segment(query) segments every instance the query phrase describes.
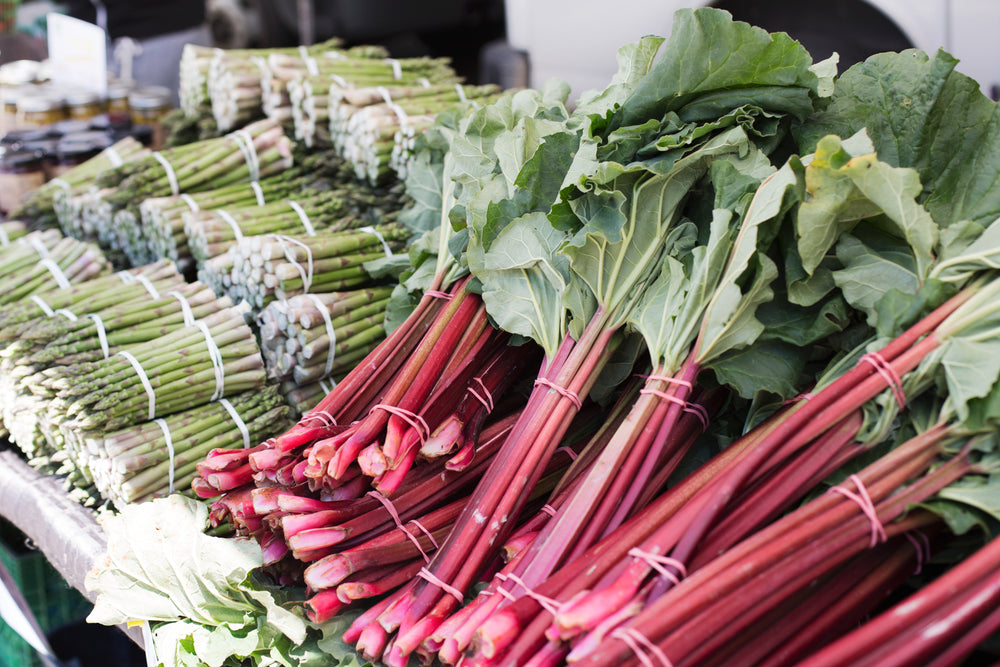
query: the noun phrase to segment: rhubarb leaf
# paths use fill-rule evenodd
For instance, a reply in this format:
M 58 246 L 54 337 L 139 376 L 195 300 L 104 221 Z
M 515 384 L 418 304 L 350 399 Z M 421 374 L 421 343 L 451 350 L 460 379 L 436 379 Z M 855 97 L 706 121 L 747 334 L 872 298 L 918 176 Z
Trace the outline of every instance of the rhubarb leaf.
M 803 369 L 807 360 L 807 353 L 804 348 L 773 339 L 757 341 L 752 345 L 739 349 L 730 350 L 714 360 L 711 367 L 719 383 L 730 386 L 743 398 L 753 399 L 761 392 L 767 392 L 783 398 L 788 398 L 796 394 Z

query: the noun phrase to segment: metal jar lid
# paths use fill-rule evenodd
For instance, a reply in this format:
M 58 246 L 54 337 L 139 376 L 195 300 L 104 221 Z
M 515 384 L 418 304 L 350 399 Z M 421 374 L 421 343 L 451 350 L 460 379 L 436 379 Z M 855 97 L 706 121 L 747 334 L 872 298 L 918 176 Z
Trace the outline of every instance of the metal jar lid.
M 129 106 L 135 109 L 157 109 L 172 106 L 172 94 L 168 88 L 160 86 L 147 86 L 132 90 L 128 95 L 128 100 Z

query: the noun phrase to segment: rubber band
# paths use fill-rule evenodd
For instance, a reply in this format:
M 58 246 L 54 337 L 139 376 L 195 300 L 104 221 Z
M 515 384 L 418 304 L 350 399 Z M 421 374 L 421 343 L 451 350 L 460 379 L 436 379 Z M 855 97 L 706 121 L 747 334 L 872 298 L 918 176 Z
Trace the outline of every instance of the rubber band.
M 425 420 L 419 415 L 399 407 L 386 404 L 377 404 L 371 410 L 381 409 L 404 420 L 407 423 L 416 431 L 421 444 L 425 443 L 429 435 L 429 427 Z
M 545 378 L 537 378 L 534 383 L 536 385 L 541 385 L 549 388 L 555 391 L 565 398 L 569 399 L 576 408 L 578 410 L 582 408 L 582 402 L 578 395 L 566 388 L 560 386 Z
M 0 245 L 6 246 L 10 244 L 10 239 L 8 233 L 1 223 L 0 226 Z
M 47 317 L 51 317 L 54 315 L 54 311 L 40 296 L 36 295 L 31 295 L 30 299 L 39 306 L 39 307 Z
M 861 357 L 859 361 L 868 363 L 872 365 L 878 373 L 884 379 L 891 390 L 897 403 L 901 409 L 905 407 L 906 401 L 905 393 L 902 386 L 902 381 L 900 377 L 889 363 L 879 353 L 867 353 Z
M 385 61 L 391 65 L 393 70 L 393 78 L 399 81 L 402 77 L 402 67 L 400 61 L 396 59 L 392 58 L 386 58 Z
M 276 239 L 283 248 L 286 259 L 296 267 L 302 277 L 303 283 L 303 293 L 309 293 L 312 284 L 313 274 L 313 261 L 311 248 L 307 245 L 293 238 L 282 235 L 271 235 Z M 302 247 L 306 252 L 307 256 L 308 268 L 304 269 L 294 257 L 286 243 L 286 242 Z
M 105 154 L 111 163 L 113 169 L 121 166 L 125 163 L 123 159 L 116 148 L 112 145 L 105 149 Z
M 134 284 L 135 280 L 135 275 L 127 271 L 118 271 L 115 275 L 120 279 L 123 284 L 129 285 Z
M 298 49 L 301 58 L 304 62 L 306 66 L 308 74 L 311 76 L 317 76 L 320 74 L 317 62 L 315 58 L 309 54 L 305 45 L 299 45 Z
M 484 406 L 488 413 L 493 411 L 494 407 L 493 397 L 483 382 L 481 378 L 475 377 L 470 381 L 478 385 L 479 391 L 471 385 L 466 390 Z
M 304 422 L 308 419 L 309 420 L 318 419 L 322 422 L 324 426 L 337 426 L 336 420 L 328 411 L 318 410 L 314 410 L 304 415 L 300 423 Z
M 72 189 L 72 185 L 64 179 L 57 177 L 49 180 L 48 183 L 55 185 L 67 191 Z
M 156 415 L 155 405 L 156 399 L 154 390 L 146 373 L 138 360 L 127 350 L 122 350 L 117 353 L 118 356 L 123 356 L 130 363 L 137 374 L 148 396 L 148 419 L 153 420 Z
M 179 302 L 182 310 L 184 326 L 193 326 L 196 321 L 190 304 L 186 297 L 183 294 L 176 290 L 172 290 L 166 293 L 166 296 L 172 296 Z
M 563 452 L 571 461 L 575 462 L 578 458 L 578 454 L 574 450 L 569 447 L 565 446 L 560 446 L 553 452 L 556 453 Z
M 702 431 L 706 431 L 709 427 L 710 419 L 708 411 L 704 406 L 698 403 L 688 403 L 683 407 L 683 412 L 693 414 L 699 421 L 702 427 Z
M 397 529 L 401 530 L 416 547 L 422 556 L 426 563 L 430 563 L 430 558 L 420 545 L 418 539 L 405 528 L 396 509 L 390 500 L 385 496 L 377 491 L 373 490 L 367 492 L 366 495 L 374 498 L 379 501 L 389 514 L 395 524 Z
M 525 595 L 535 601 L 544 609 L 551 614 L 556 615 L 559 610 L 560 604 L 556 600 L 538 593 L 530 588 L 520 577 L 513 573 L 508 573 L 505 578 L 524 589 Z
M 328 376 L 332 371 L 336 354 L 336 336 L 328 308 L 323 303 L 316 294 L 306 294 L 311 299 L 323 318 L 329 341 L 324 372 L 324 376 Z
M 439 545 L 431 532 L 416 519 L 412 519 L 407 522 L 407 525 L 412 524 L 426 536 L 435 550 L 439 549 Z
M 194 199 L 189 194 L 183 193 L 179 195 L 180 199 L 186 203 L 192 212 L 196 212 L 200 211 L 200 207 Z
M 432 84 L 431 84 L 430 80 L 425 77 L 421 77 L 417 79 L 417 83 L 424 88 L 430 88 Z
M 212 396 L 210 400 L 215 401 L 220 399 L 224 396 L 225 386 L 225 372 L 222 354 L 215 342 L 209 329 L 204 321 L 199 321 L 195 324 L 203 333 L 215 375 L 216 385 Z
M 161 418 L 153 420 L 160 428 L 164 435 L 169 457 L 169 465 L 168 480 L 169 482 L 168 493 L 172 494 L 174 492 L 175 470 L 175 454 L 174 447 L 170 430 L 165 420 Z
M 320 388 L 328 394 L 337 386 L 337 382 L 334 380 L 326 378 L 319 380 Z
M 93 320 L 97 329 L 98 337 L 104 359 L 109 359 L 109 345 L 105 327 L 102 319 L 97 313 L 90 313 L 85 316 Z
M 462 593 L 456 588 L 448 584 L 437 577 L 424 567 L 418 572 L 417 576 L 423 579 L 429 583 L 441 589 L 454 598 L 461 604 L 464 600 Z
M 457 82 L 454 87 L 458 95 L 460 103 L 465 103 L 469 101 L 467 97 L 463 87 Z
M 297 214 L 305 229 L 308 236 L 316 236 L 316 232 L 308 216 L 305 211 L 299 203 L 293 200 L 288 200 L 287 203 Z
M 668 556 L 651 553 L 636 547 L 634 547 L 628 551 L 628 555 L 639 560 L 643 561 L 667 580 L 675 584 L 679 584 L 681 579 L 687 576 L 686 568 L 683 562 Z M 668 569 L 668 567 L 672 567 L 677 571 L 676 573 Z
M 229 400 L 221 397 L 218 401 L 230 415 L 236 425 L 242 436 L 245 450 L 251 448 L 251 437 L 247 426 Z
M 831 487 L 829 491 L 839 494 L 856 503 L 871 524 L 871 530 L 869 548 L 874 548 L 878 543 L 887 541 L 886 532 L 878 516 L 877 511 L 866 488 L 860 478 L 853 474 L 848 477 L 858 489 L 857 493 L 838 485 Z
M 236 137 L 242 137 L 245 142 L 246 148 L 246 153 L 249 157 L 248 166 L 250 173 L 250 178 L 251 182 L 260 180 L 260 164 L 259 157 L 256 151 L 256 147 L 252 136 L 245 128 L 237 130 L 233 133 Z
M 50 273 L 58 286 L 63 289 L 68 289 L 71 287 L 71 283 L 62 270 L 51 257 L 47 257 L 40 260 L 39 265 L 44 266 Z
M 78 316 L 73 313 L 70 310 L 63 308 L 54 311 L 54 314 L 59 314 L 63 316 L 67 319 L 74 322 L 78 320 Z
M 930 560 L 930 553 L 931 551 L 929 539 L 923 531 L 907 531 L 902 535 L 910 542 L 914 549 L 916 558 L 915 570 L 913 574 L 917 575 L 921 573 L 923 564 Z M 913 535 L 914 532 L 920 539 Z
M 785 400 L 781 405 L 786 405 L 794 403 L 800 401 L 806 401 L 811 400 L 815 395 L 809 392 L 804 392 Z
M 437 290 L 425 290 L 424 294 L 433 298 L 437 298 L 447 300 L 451 300 L 454 296 L 451 294 L 443 291 Z
M 699 404 L 693 404 L 676 396 L 661 391 L 646 387 L 639 391 L 639 394 L 653 395 L 662 400 L 670 402 L 680 406 L 683 411 L 695 415 L 702 424 L 703 430 L 708 428 L 709 424 L 709 417 L 706 409 Z
M 152 152 L 152 155 L 163 167 L 166 173 L 172 194 L 176 196 L 180 194 L 179 183 L 174 169 L 167 159 L 158 151 Z
M 351 88 L 351 85 L 340 75 L 335 73 L 331 73 L 330 77 L 338 87 L 345 89 Z
M 684 387 L 690 390 L 694 388 L 692 383 L 688 381 L 673 377 L 660 375 L 638 375 L 648 381 L 659 381 Z
M 380 95 L 385 103 L 390 106 L 394 103 L 388 90 L 388 89 L 383 86 L 377 86 L 376 90 Z
M 42 242 L 38 235 L 33 233 L 23 237 L 19 241 L 26 243 L 31 246 L 39 257 L 44 259 L 49 257 L 49 251 Z
M 650 655 L 656 658 L 661 667 L 674 667 L 671 662 L 660 648 L 641 632 L 633 628 L 619 627 L 610 633 L 610 637 L 619 639 L 634 653 L 643 667 L 657 667 Z
M 551 504 L 546 504 L 542 506 L 540 511 L 552 517 L 556 516 L 557 511 Z
M 253 180 L 250 184 L 251 188 L 254 192 L 258 206 L 264 206 L 266 203 L 264 195 L 262 188 L 257 180 Z
M 232 228 L 235 237 L 234 240 L 238 245 L 244 237 L 241 229 L 238 223 L 229 212 L 223 209 L 216 209 L 214 212 L 225 222 Z
M 150 296 L 155 300 L 159 300 L 161 297 L 157 289 L 147 277 L 143 274 L 139 274 L 134 277 L 147 291 Z

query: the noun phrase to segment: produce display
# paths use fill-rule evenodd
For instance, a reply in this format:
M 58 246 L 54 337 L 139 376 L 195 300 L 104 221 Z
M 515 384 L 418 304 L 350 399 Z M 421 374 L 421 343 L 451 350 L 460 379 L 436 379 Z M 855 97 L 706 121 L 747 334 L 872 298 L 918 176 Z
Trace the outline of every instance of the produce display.
M 23 222 L 0 227 L 0 400 L 4 429 L 33 467 L 64 477 L 81 503 L 103 506 L 109 553 L 88 575 L 95 623 L 150 622 L 154 659 L 166 665 L 674 665 L 959 665 L 996 659 L 1000 615 L 998 471 L 1000 174 L 997 107 L 946 53 L 883 53 L 838 73 L 836 58 L 816 63 L 800 43 L 705 8 L 677 12 L 670 39 L 649 36 L 618 50 L 619 71 L 606 88 L 573 98 L 563 82 L 518 91 L 462 85 L 442 59 L 393 59 L 379 47 L 223 51 L 188 48 L 181 64 L 183 110 L 191 118 L 209 113 L 220 135 L 109 163 L 103 153 L 25 200 Z

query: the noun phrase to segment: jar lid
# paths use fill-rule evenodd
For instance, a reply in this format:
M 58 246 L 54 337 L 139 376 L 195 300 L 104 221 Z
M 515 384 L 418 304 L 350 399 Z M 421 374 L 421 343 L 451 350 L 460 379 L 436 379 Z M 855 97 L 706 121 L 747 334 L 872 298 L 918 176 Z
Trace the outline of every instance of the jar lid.
M 65 103 L 70 106 L 82 106 L 92 104 L 98 104 L 102 102 L 104 98 L 101 94 L 96 91 L 77 89 L 71 91 L 67 91 L 64 96 Z
M 51 93 L 33 93 L 20 96 L 17 100 L 17 108 L 19 112 L 44 112 L 48 111 L 61 110 L 64 104 L 63 97 Z
M 0 168 L 26 170 L 42 168 L 42 156 L 38 153 L 30 151 L 19 150 L 6 152 L 0 155 Z
M 133 89 L 130 85 L 123 83 L 109 83 L 106 96 L 110 100 L 127 99 Z
M 60 139 L 60 145 L 65 144 L 88 144 L 98 146 L 103 149 L 113 143 L 109 133 L 98 131 L 89 130 L 65 135 Z
M 87 120 L 70 119 L 58 121 L 52 124 L 48 131 L 49 135 L 58 137 L 64 135 L 79 132 L 87 131 L 90 126 Z
M 161 86 L 148 86 L 132 90 L 128 95 L 128 103 L 132 108 L 141 109 L 151 109 L 160 108 L 172 105 L 172 94 L 168 88 Z
M 19 145 L 19 150 L 26 152 L 32 152 L 40 156 L 44 157 L 54 154 L 59 140 L 51 138 L 25 142 Z
M 0 144 L 9 145 L 20 145 L 26 142 L 42 140 L 49 136 L 48 130 L 44 129 L 23 129 L 19 130 L 12 130 L 8 132 L 0 138 Z

